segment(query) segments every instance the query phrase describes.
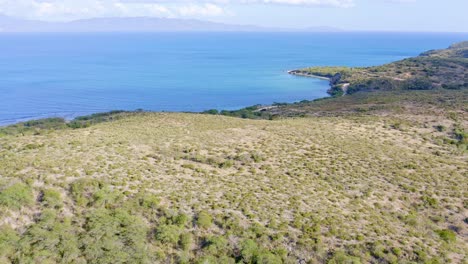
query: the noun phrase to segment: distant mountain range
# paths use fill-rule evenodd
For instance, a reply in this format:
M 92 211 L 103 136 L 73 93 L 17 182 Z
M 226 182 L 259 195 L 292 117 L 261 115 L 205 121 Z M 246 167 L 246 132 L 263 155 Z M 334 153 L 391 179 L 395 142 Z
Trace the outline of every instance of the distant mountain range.
M 325 27 L 319 27 L 300 29 L 276 28 L 272 28 L 249 25 L 234 25 L 191 19 L 179 19 L 163 18 L 143 17 L 121 18 L 97 18 L 78 20 L 67 22 L 47 22 L 43 21 L 19 19 L 0 15 L 0 32 L 175 32 L 192 31 L 196 32 L 205 31 L 209 32 L 224 31 L 233 32 L 237 31 L 244 32 L 292 31 L 319 32 L 336 32 L 341 30 L 335 28 Z

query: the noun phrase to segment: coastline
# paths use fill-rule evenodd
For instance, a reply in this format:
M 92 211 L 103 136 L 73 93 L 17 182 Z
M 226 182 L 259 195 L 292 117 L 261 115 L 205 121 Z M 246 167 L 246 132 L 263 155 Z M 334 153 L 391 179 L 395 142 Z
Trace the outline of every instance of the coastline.
M 331 81 L 331 78 L 322 76 L 315 75 L 298 70 L 290 70 L 286 72 L 291 75 L 303 77 L 307 77 L 312 78 L 324 80 Z
M 148 112 L 159 113 L 157 112 L 176 113 L 183 113 L 206 114 L 215 109 L 209 109 L 198 111 L 154 111 L 148 110 L 139 109 L 135 110 L 113 110 L 98 112 L 94 112 L 86 114 L 85 113 L 71 116 L 62 116 L 54 114 L 50 116 L 44 115 L 36 117 L 26 117 L 16 120 L 13 122 L 8 122 L 11 120 L 0 120 L 0 130 L 11 126 L 15 126 L 21 124 L 26 124 L 39 122 L 51 120 L 63 120 L 63 124 L 67 125 L 81 119 L 86 119 L 90 117 L 99 116 L 106 116 L 111 113 L 117 113 L 115 112 L 123 113 Z M 218 114 L 219 113 L 226 113 L 230 112 L 232 113 L 241 112 L 247 109 L 255 113 L 259 113 L 276 108 L 280 105 L 285 104 L 293 104 L 300 101 L 296 101 L 294 102 L 279 103 L 261 104 L 253 105 L 233 110 L 228 110 L 224 109 L 216 110 Z M 332 82 L 331 81 L 331 78 L 305 73 L 299 70 L 288 70 L 287 73 L 294 76 L 313 78 Z M 315 98 L 320 99 L 329 97 L 331 95 Z M 309 101 L 309 99 L 304 99 L 301 101 Z M 251 108 L 255 107 L 255 109 Z

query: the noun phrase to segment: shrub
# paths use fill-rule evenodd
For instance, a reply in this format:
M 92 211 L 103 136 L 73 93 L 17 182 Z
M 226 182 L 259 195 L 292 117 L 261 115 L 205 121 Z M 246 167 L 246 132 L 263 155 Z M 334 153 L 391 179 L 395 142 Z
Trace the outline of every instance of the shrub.
M 442 132 L 446 131 L 446 127 L 442 125 L 438 125 L 435 127 L 437 131 Z
M 351 256 L 341 251 L 336 251 L 333 256 L 327 263 L 330 264 L 360 264 L 361 262 L 359 258 Z
M 191 259 L 191 255 L 190 252 L 186 251 L 181 251 L 183 252 L 178 252 L 178 256 L 177 263 L 180 264 L 189 264 Z
M 215 264 L 219 263 L 217 258 L 213 256 L 204 256 L 195 262 L 198 264 Z
M 232 258 L 228 256 L 223 256 L 218 259 L 218 263 L 229 264 L 234 264 L 236 263 L 235 259 Z
M 4 226 L 0 226 L 0 256 L 1 256 L 10 257 L 15 251 L 15 249 L 20 238 L 14 229 L 7 225 L 2 225 Z M 3 262 L 2 258 L 0 257 L 0 262 Z
M 428 90 L 433 89 L 433 85 L 431 81 L 429 79 L 423 78 L 415 78 L 413 79 L 407 80 L 403 85 L 403 89 L 408 90 Z
M 23 206 L 32 204 L 34 200 L 32 189 L 24 183 L 16 183 L 9 186 L 0 191 L 0 204 L 9 208 L 19 209 Z
M 234 164 L 232 160 L 226 160 L 220 163 L 219 164 L 219 168 L 226 169 L 231 168 Z
M 173 222 L 176 225 L 180 227 L 184 227 L 189 221 L 190 220 L 189 216 L 184 213 L 181 213 L 174 217 Z
M 193 235 L 190 233 L 185 233 L 180 236 L 180 244 L 183 250 L 188 250 L 192 247 L 193 241 Z
M 255 259 L 258 254 L 258 246 L 256 242 L 250 239 L 243 242 L 241 248 L 241 256 L 245 263 L 253 263 Z
M 106 207 L 114 205 L 120 201 L 123 197 L 121 193 L 114 191 L 111 190 L 107 187 L 97 191 L 93 194 L 93 205 L 102 207 Z
M 35 263 L 40 262 L 47 263 L 46 258 L 51 263 L 69 263 L 77 260 L 81 254 L 79 247 L 78 236 L 76 230 L 72 225 L 71 221 L 64 219 L 59 219 L 55 211 L 48 209 L 42 212 L 38 219 L 36 219 L 36 223 L 29 227 L 27 231 L 22 236 L 19 245 L 16 262 L 21 263 L 26 263 L 30 262 Z
M 155 195 L 151 194 L 144 194 L 146 195 L 142 195 L 136 199 L 138 199 L 138 201 L 139 205 L 147 209 L 156 209 L 158 206 L 160 202 L 160 198 Z
M 57 209 L 62 207 L 63 205 L 62 197 L 60 193 L 60 192 L 57 191 L 53 189 L 46 189 L 42 191 L 42 194 L 41 201 L 44 206 L 51 208 L 55 208 Z
M 180 228 L 178 226 L 172 225 L 162 225 L 157 229 L 156 234 L 156 239 L 161 242 L 164 243 L 177 244 L 179 240 L 181 232 Z
M 101 181 L 94 179 L 84 178 L 76 181 L 71 184 L 71 193 L 73 198 L 77 204 L 77 205 L 82 206 L 86 206 L 91 201 L 90 197 L 91 198 L 93 194 L 104 187 L 104 185 Z
M 198 214 L 198 215 L 196 223 L 200 228 L 206 228 L 204 229 L 211 227 L 212 223 L 212 218 L 210 214 L 207 212 L 203 211 Z
M 92 211 L 87 215 L 87 219 L 84 227 L 85 231 L 81 243 L 83 247 L 83 252 L 89 264 L 90 263 L 142 263 L 147 262 L 147 240 L 146 240 L 148 229 L 140 217 L 134 216 L 120 209 L 115 210 L 103 209 L 97 209 Z
M 203 114 L 218 115 L 219 113 L 219 111 L 215 109 L 209 109 L 211 110 L 207 110 L 202 112 Z
M 440 238 L 443 240 L 448 243 L 455 242 L 456 240 L 456 233 L 454 231 L 447 229 L 443 229 L 445 230 L 439 230 L 435 232 L 440 236 Z
M 425 195 L 425 196 L 422 197 L 422 199 L 425 205 L 431 207 L 437 207 L 438 203 L 438 200 L 436 198 Z
M 281 258 L 282 257 L 277 256 L 272 253 L 268 252 L 267 252 L 259 254 L 256 258 L 256 263 L 259 264 L 282 264 L 283 262 Z
M 396 247 L 392 248 L 393 255 L 394 254 L 397 256 L 401 256 L 402 254 L 402 250 L 399 248 Z
M 259 153 L 253 153 L 252 152 L 251 157 L 253 160 L 253 161 L 257 163 L 262 161 L 264 160 L 262 155 Z
M 228 242 L 224 237 L 220 236 L 214 236 L 206 240 L 205 245 L 206 250 L 210 253 L 214 255 L 229 255 L 227 254 L 228 248 Z

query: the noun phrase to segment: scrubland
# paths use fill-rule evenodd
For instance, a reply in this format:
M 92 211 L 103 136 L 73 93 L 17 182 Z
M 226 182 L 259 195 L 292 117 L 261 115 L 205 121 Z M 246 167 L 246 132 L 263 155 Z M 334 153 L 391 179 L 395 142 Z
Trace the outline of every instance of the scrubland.
M 57 118 L 27 122 L 0 128 L 0 263 L 262 263 L 468 263 L 468 81 L 468 41 L 451 46 L 448 50 L 426 52 L 418 57 L 378 67 L 354 69 L 342 68 L 311 68 L 300 73 L 330 76 L 333 97 L 319 100 L 268 106 L 255 106 L 235 111 L 208 110 L 202 114 L 127 112 L 118 111 L 77 118 L 70 122 Z
M 242 119 L 216 115 L 161 113 L 116 114 L 117 118 L 83 128 L 35 128 L 20 130 L 16 127 L 5 131 L 0 138 L 0 263 L 450 263 L 466 263 L 468 246 L 468 199 L 466 119 L 462 112 L 445 112 L 438 115 L 353 115 L 281 119 L 272 121 Z

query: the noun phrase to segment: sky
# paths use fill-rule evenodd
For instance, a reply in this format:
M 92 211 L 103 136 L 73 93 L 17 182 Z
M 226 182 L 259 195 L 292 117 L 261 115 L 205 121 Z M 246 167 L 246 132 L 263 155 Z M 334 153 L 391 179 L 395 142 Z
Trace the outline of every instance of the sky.
M 468 32 L 468 0 L 0 0 L 0 14 L 21 18 L 52 21 L 67 21 L 79 19 L 99 17 L 138 17 L 142 16 L 176 18 L 191 18 L 231 24 L 254 25 L 270 27 L 296 28 L 317 27 L 332 27 L 347 30 L 393 31 L 428 31 L 451 32 Z

